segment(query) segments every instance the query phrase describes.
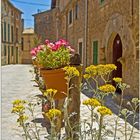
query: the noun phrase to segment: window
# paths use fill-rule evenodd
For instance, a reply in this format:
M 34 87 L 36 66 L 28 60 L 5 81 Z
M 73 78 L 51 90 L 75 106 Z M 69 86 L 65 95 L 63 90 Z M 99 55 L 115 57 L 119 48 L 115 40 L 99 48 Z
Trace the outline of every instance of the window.
M 14 54 L 14 47 L 12 45 L 11 50 L 11 56 L 15 55 Z
M 11 12 L 11 16 L 14 16 L 14 13 L 12 9 Z
M 69 25 L 72 24 L 72 10 L 70 10 L 68 14 L 68 23 Z
M 6 41 L 6 22 L 4 22 L 4 41 Z
M 1 26 L 1 36 L 2 38 L 1 38 L 3 42 L 3 25 L 2 23 Z
M 11 41 L 14 42 L 14 37 L 13 30 L 13 26 L 11 26 Z
M 6 45 L 4 45 L 4 55 L 5 57 L 7 53 L 6 52 Z
M 8 24 L 8 42 L 10 42 L 10 24 Z
M 16 42 L 18 42 L 18 28 L 16 28 Z
M 83 55 L 82 46 L 82 42 L 79 42 L 79 54 L 82 62 Z
M 93 64 L 96 65 L 98 64 L 98 41 L 94 41 L 93 44 Z
M 75 19 L 78 19 L 78 4 L 76 4 L 75 7 Z
M 21 48 L 23 52 L 24 49 L 24 38 L 22 36 L 21 41 Z

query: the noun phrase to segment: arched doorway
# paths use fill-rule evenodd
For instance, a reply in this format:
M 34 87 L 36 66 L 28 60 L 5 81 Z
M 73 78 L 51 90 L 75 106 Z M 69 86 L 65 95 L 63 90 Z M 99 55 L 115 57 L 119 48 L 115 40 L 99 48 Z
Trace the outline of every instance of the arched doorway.
M 112 76 L 114 77 L 118 77 L 122 78 L 122 65 L 119 60 L 120 57 L 121 59 L 122 55 L 122 44 L 121 39 L 119 35 L 120 34 L 117 34 L 113 42 L 113 56 L 112 60 L 113 64 L 115 64 L 117 66 L 117 70 L 113 71 Z M 117 90 L 120 94 L 120 90 L 118 89 Z M 113 81 L 113 86 L 115 84 Z

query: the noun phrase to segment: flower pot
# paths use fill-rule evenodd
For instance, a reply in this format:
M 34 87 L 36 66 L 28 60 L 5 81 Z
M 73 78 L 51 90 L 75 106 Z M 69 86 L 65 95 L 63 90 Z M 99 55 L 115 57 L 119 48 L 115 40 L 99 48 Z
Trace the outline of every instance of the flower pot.
M 57 91 L 57 92 L 54 97 L 54 99 L 62 99 L 66 97 L 67 90 L 67 86 L 66 82 L 67 82 L 65 78 L 65 73 L 63 69 L 48 70 L 44 69 L 40 69 L 40 72 L 43 79 L 45 83 L 47 89 L 52 88 L 52 89 L 56 89 Z

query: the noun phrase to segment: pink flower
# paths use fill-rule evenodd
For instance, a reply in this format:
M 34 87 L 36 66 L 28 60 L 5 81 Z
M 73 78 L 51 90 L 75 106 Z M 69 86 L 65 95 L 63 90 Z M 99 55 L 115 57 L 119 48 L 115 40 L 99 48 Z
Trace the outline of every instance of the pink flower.
M 38 48 L 37 49 L 35 46 L 34 51 L 37 52 Z
M 76 52 L 75 51 L 71 46 L 67 46 L 67 47 L 70 51 L 72 53 Z
M 47 39 L 45 41 L 46 46 L 47 45 L 51 42 Z
M 36 53 L 34 49 L 33 48 L 30 52 L 30 53 L 32 56 L 36 56 Z
M 61 45 L 68 45 L 68 42 L 66 40 L 62 39 L 58 40 L 61 42 Z
M 48 47 L 51 48 L 55 46 L 53 43 L 51 43 L 47 44 Z
M 52 50 L 53 51 L 57 51 L 60 47 L 60 45 L 55 45 L 51 48 Z
M 37 48 L 37 50 L 42 50 L 43 48 L 42 44 L 41 46 L 40 44 Z

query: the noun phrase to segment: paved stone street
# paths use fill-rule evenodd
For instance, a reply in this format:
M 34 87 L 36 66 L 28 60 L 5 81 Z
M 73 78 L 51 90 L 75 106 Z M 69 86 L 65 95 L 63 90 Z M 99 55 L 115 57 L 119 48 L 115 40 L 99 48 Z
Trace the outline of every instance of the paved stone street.
M 2 137 L 1 135 L 2 140 L 23 140 L 22 136 L 21 138 L 22 130 L 17 126 L 16 119 L 16 115 L 12 114 L 11 115 L 12 102 L 13 100 L 18 99 L 29 99 L 29 97 L 36 95 L 40 92 L 37 87 L 32 86 L 35 84 L 33 81 L 30 81 L 33 79 L 33 75 L 28 71 L 32 70 L 32 66 L 30 65 L 8 65 L 2 67 Z M 90 114 L 86 106 L 81 105 L 81 121 L 83 121 L 86 119 L 91 120 L 89 119 L 90 115 Z M 105 122 L 111 126 L 114 126 L 114 122 L 110 122 L 111 118 L 116 118 L 116 115 L 112 115 L 112 116 L 106 118 Z M 45 140 L 44 135 L 46 132 L 45 128 L 42 128 L 41 134 L 42 134 L 41 140 Z M 81 94 L 81 102 L 87 98 L 85 95 Z M 124 140 L 124 135 L 118 133 L 118 136 L 122 138 L 119 139 Z M 123 127 L 124 126 L 124 122 L 121 118 L 120 120 L 120 124 L 121 122 Z M 136 133 L 135 136 L 137 138 L 133 138 L 133 140 L 138 140 L 138 136 Z M 39 108 L 39 112 L 41 115 L 41 108 Z M 112 138 L 110 137 L 106 140 L 112 140 Z M 140 132 L 136 129 L 134 129 L 135 132 Z M 122 129 L 119 125 L 120 129 L 120 130 L 124 131 L 123 128 Z M 86 140 L 91 140 L 88 138 L 86 138 Z M 95 128 L 97 124 L 94 124 Z M 131 127 L 129 124 L 127 125 L 130 127 Z

